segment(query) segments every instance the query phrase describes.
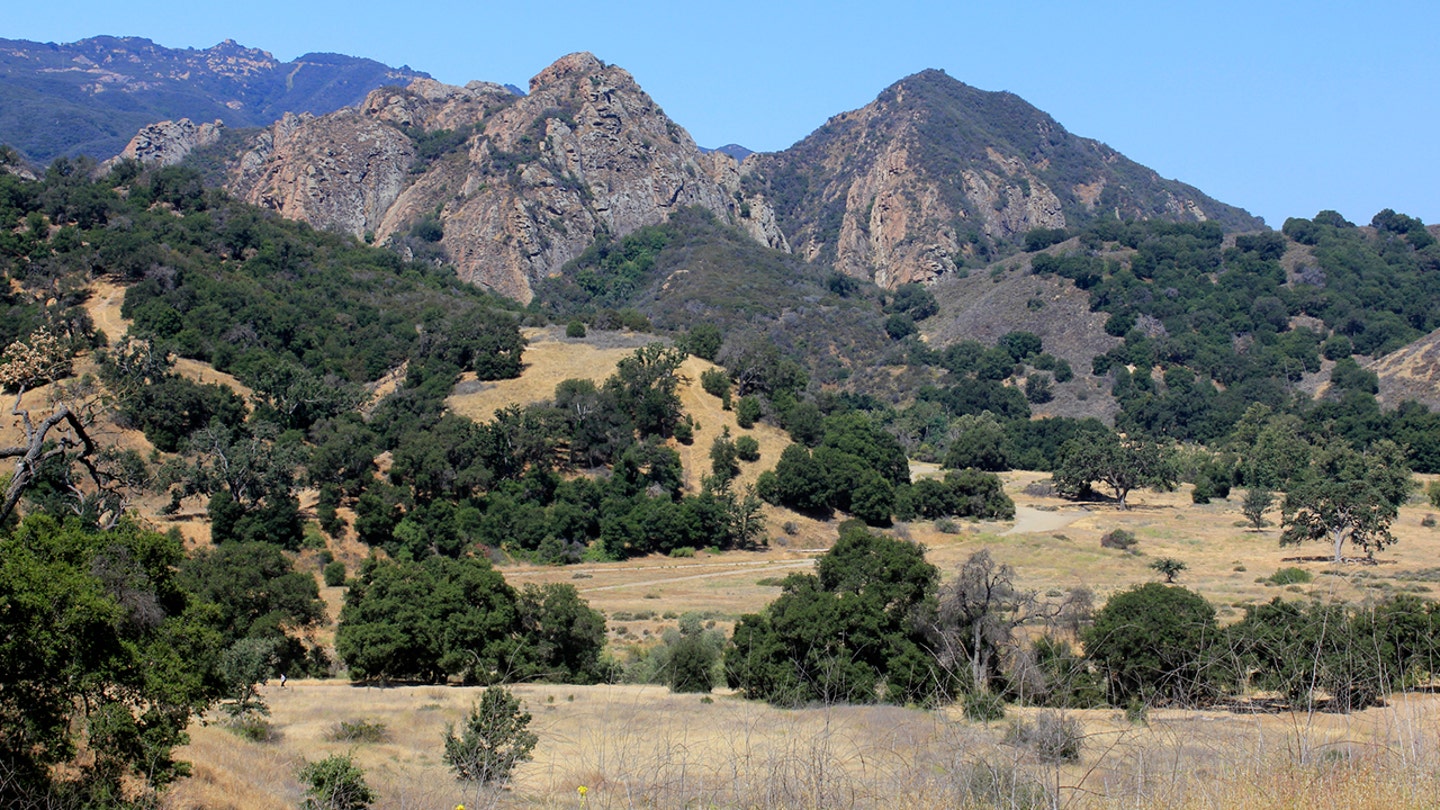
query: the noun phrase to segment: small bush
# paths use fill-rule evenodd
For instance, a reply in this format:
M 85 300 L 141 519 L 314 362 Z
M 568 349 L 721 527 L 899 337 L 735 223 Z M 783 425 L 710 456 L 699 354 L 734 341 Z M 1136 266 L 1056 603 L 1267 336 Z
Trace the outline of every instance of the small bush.
M 691 547 L 678 547 L 673 549 L 669 552 L 669 556 L 673 558 L 693 558 L 696 554 L 696 550 Z
M 585 325 L 582 321 L 578 320 L 572 320 L 566 325 L 566 338 L 585 338 L 587 335 L 587 330 Z
M 527 729 L 533 717 L 522 709 L 520 701 L 508 690 L 499 686 L 491 686 L 485 690 L 480 702 L 469 713 L 460 736 L 456 737 L 454 725 L 447 728 L 444 743 L 444 760 L 455 772 L 458 779 L 486 784 L 506 781 L 517 764 L 531 759 L 538 737 Z
M 1313 581 L 1313 575 L 1304 569 L 1294 566 L 1279 569 L 1265 581 L 1275 585 L 1283 586 L 1295 584 L 1305 584 Z
M 280 737 L 279 733 L 269 721 L 259 714 L 249 713 L 230 719 L 226 724 L 226 728 L 232 733 L 244 739 L 258 743 L 268 743 L 278 741 Z
M 754 437 L 747 435 L 742 435 L 735 439 L 734 445 L 737 457 L 742 461 L 749 462 L 757 461 L 760 457 L 759 443 Z
M 344 563 L 338 560 L 331 562 L 324 566 L 322 573 L 323 579 L 326 586 L 334 587 L 343 586 L 345 583 L 347 571 Z
M 1078 720 L 1062 716 L 1057 712 L 1047 711 L 1039 714 L 1033 722 L 1020 721 L 1012 724 L 1006 733 L 1006 742 L 1030 750 L 1043 762 L 1052 763 L 1077 762 L 1080 758 L 1083 736 L 1083 728 Z
M 685 445 L 689 445 L 693 443 L 694 437 L 695 424 L 692 417 L 687 414 L 677 421 L 673 431 L 673 435 L 678 442 Z
M 723 400 L 727 398 L 730 391 L 731 383 L 728 373 L 715 367 L 702 372 L 700 378 L 702 389 L 713 396 Z
M 934 528 L 939 532 L 946 534 L 957 534 L 960 530 L 959 524 L 954 520 L 948 517 L 942 517 L 934 521 Z
M 1122 529 L 1115 529 L 1101 537 L 1101 547 L 1127 551 L 1131 551 L 1139 542 L 1133 533 Z
M 364 780 L 364 774 L 349 755 L 333 755 L 321 761 L 305 765 L 299 772 L 299 780 L 306 785 L 306 798 L 302 806 L 303 810 L 362 810 L 371 806 L 377 796 Z
M 1437 524 L 1437 520 L 1435 514 L 1428 514 L 1421 520 L 1421 526 L 1427 528 L 1434 528 Z
M 759 399 L 751 394 L 738 399 L 735 412 L 738 427 L 749 430 L 762 415 L 762 408 Z
M 333 741 L 361 742 L 366 743 L 380 743 L 388 739 L 388 729 L 383 722 L 362 720 L 342 721 L 333 726 L 327 737 Z
M 972 691 L 963 696 L 963 714 L 968 719 L 980 722 L 989 722 L 1003 719 L 1005 715 L 1005 702 L 999 695 L 983 691 Z
M 1133 697 L 1125 706 L 1125 717 L 1127 721 L 1133 725 L 1142 726 L 1148 725 L 1148 705 L 1137 697 Z

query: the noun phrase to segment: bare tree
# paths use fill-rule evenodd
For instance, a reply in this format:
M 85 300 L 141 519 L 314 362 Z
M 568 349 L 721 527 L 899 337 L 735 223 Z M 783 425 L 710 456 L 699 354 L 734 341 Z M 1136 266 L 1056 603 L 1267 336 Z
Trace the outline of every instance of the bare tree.
M 973 689 L 987 692 L 991 679 L 1015 645 L 1015 629 L 1040 612 L 1041 606 L 1034 593 L 1020 590 L 1015 584 L 1014 570 L 1008 565 L 996 563 L 986 549 L 970 556 L 961 566 L 956 578 L 941 588 L 936 619 L 930 635 L 940 664 L 952 670 L 964 665 L 969 667 Z
M 102 526 L 111 526 L 119 519 L 125 504 L 120 485 L 121 477 L 106 463 L 114 459 L 101 451 L 88 430 L 90 419 L 84 409 L 77 412 L 63 396 L 52 396 L 53 412 L 38 422 L 24 405 L 25 394 L 35 386 L 51 381 L 68 369 L 69 358 L 63 341 L 43 329 L 6 348 L 0 361 L 0 384 L 18 391 L 10 412 L 22 436 L 17 444 L 0 447 L 0 459 L 15 459 L 15 467 L 0 504 L 0 524 L 8 519 L 24 495 L 49 470 L 61 470 L 61 485 L 70 491 L 77 514 L 91 513 Z M 77 467 L 84 472 L 79 477 L 70 473 Z

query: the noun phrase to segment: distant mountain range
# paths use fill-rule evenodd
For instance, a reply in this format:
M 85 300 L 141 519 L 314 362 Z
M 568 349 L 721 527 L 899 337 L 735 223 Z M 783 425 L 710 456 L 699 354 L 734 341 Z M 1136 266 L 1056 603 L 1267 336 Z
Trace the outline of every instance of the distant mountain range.
M 27 160 L 43 164 L 61 155 L 88 155 L 102 160 L 118 153 L 141 127 L 158 121 L 185 118 L 204 124 L 221 118 L 229 128 L 267 126 L 287 112 L 322 114 L 360 102 L 369 91 L 386 84 L 405 84 L 428 75 L 405 67 L 392 68 L 373 60 L 328 53 L 313 53 L 282 63 L 266 51 L 244 47 L 230 40 L 203 50 L 166 48 L 144 38 L 101 36 L 61 45 L 0 39 L 0 142 L 16 147 Z
M 648 96 L 629 73 L 584 52 L 563 57 L 532 79 L 527 92 L 501 84 L 442 85 L 419 72 L 346 56 L 310 54 L 288 63 L 229 41 L 205 50 L 171 50 L 144 39 L 100 37 L 62 46 L 0 40 L 0 137 L 37 163 L 63 154 L 116 155 L 169 164 L 205 150 L 206 176 L 246 200 L 307 222 L 452 263 L 465 279 L 521 300 L 594 242 L 665 221 L 676 209 L 699 205 L 764 244 L 889 288 L 981 265 L 1033 229 L 1081 228 L 1096 216 L 1218 222 L 1230 232 L 1262 229 L 1263 221 L 1179 181 L 1167 180 L 1096 141 L 1072 135 L 1060 123 L 1013 94 L 980 91 L 933 69 L 901 79 L 862 109 L 839 114 L 783 153 L 757 153 L 736 144 L 704 150 Z

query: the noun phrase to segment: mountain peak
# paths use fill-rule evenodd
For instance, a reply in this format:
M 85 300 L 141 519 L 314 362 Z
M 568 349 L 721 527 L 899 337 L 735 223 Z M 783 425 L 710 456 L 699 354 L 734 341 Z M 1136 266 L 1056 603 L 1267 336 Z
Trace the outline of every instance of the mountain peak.
M 821 128 L 785 152 L 753 157 L 746 165 L 772 195 L 789 243 L 812 258 L 832 262 L 843 272 L 887 286 L 932 279 L 970 263 L 983 263 L 998 245 L 1036 228 L 1059 229 L 1081 226 L 1097 216 L 1185 221 L 1215 220 L 1231 230 L 1256 229 L 1264 224 L 1241 209 L 1227 206 L 1182 183 L 1166 180 L 1096 141 L 1072 135 L 1053 118 L 1013 93 L 980 90 L 931 68 L 895 81 L 864 108 L 834 116 Z
M 560 82 L 574 76 L 596 73 L 605 69 L 606 65 L 591 53 L 582 51 L 569 54 L 557 60 L 530 80 L 529 86 L 532 94 L 543 87 Z

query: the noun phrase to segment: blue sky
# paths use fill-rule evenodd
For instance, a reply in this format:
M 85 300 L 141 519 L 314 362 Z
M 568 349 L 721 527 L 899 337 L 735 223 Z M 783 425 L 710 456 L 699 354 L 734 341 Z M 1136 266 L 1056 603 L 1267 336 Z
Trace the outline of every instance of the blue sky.
M 894 0 L 874 2 L 582 3 L 569 0 L 394 3 L 255 1 L 231 4 L 182 2 L 107 3 L 21 4 L 5 13 L 0 37 L 64 43 L 99 34 L 144 36 L 168 47 L 207 47 L 229 37 L 287 60 L 310 51 L 332 51 L 408 65 L 453 84 L 478 79 L 520 85 L 559 56 L 583 49 L 630 71 L 655 100 L 703 146 L 735 142 L 757 150 L 781 150 L 814 130 L 832 115 L 865 105 L 894 80 L 934 67 L 980 89 L 1012 91 L 1051 115 L 1073 133 L 1100 140 L 1159 172 L 1264 217 L 1271 226 L 1330 207 L 1363 224 L 1385 207 L 1440 223 L 1440 3 L 1400 0 L 1365 2 L 1101 2 L 1034 0 L 1025 4 Z

